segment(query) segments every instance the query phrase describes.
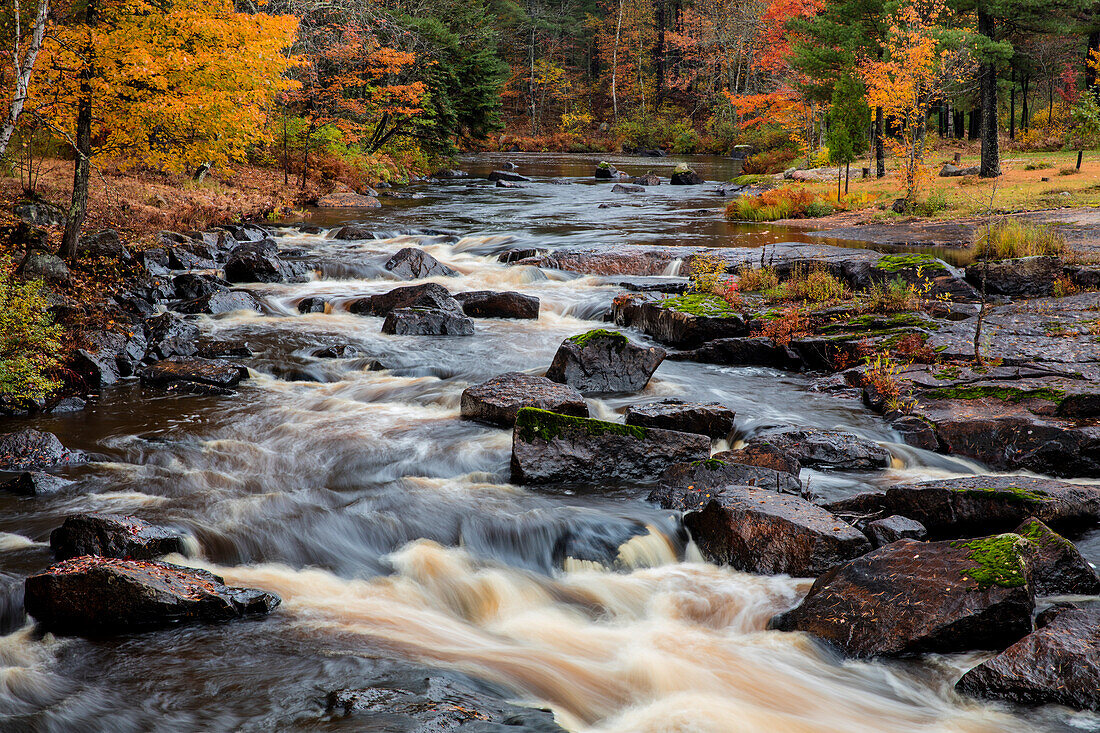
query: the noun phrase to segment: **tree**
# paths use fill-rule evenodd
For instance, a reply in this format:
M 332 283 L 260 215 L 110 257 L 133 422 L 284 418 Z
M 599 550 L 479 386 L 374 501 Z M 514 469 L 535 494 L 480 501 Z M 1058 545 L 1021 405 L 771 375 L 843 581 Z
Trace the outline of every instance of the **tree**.
M 870 110 L 866 103 L 864 86 L 854 73 L 850 72 L 840 76 L 834 85 L 831 108 L 828 114 L 828 143 L 831 162 L 845 166 L 844 181 L 844 193 L 848 191 L 848 170 L 852 161 L 867 149 L 866 131 L 870 120 Z M 840 173 L 838 169 L 838 200 L 840 195 Z
M 19 0 L 13 0 L 11 20 L 11 58 L 13 74 L 11 98 L 7 102 L 8 108 L 6 118 L 0 129 L 0 159 L 4 156 L 5 152 L 18 123 L 19 118 L 28 95 L 32 72 L 44 38 L 49 5 L 47 0 L 39 0 L 37 12 L 29 29 L 29 37 L 24 37 L 24 21 Z M 1 74 L 0 80 L 6 80 L 6 74 Z

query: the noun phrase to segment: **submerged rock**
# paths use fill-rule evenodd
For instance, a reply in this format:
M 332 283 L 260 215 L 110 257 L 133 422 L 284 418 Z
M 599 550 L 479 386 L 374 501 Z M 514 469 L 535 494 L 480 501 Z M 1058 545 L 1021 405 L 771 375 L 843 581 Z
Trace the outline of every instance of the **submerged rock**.
M 1100 710 L 1100 622 L 1100 606 L 1082 609 L 1072 608 L 1061 611 L 1041 629 L 1026 636 L 998 655 L 967 672 L 955 686 L 958 691 L 969 696 L 1028 705 L 1058 704 L 1081 710 Z
M 39 471 L 26 471 L 16 477 L 4 482 L 0 482 L 0 491 L 6 491 L 25 496 L 43 496 L 57 493 L 75 482 L 51 474 Z
M 510 372 L 492 378 L 480 384 L 469 387 L 463 391 L 461 398 L 461 414 L 463 418 L 506 427 L 514 426 L 520 408 L 533 407 L 560 414 L 581 417 L 589 417 L 589 409 L 582 395 L 572 387 L 554 382 L 544 377 L 514 372 Z
M 1054 532 L 1038 519 L 1030 518 L 1014 530 L 1032 543 L 1025 553 L 1025 562 L 1028 568 L 1033 592 L 1039 595 L 1100 595 L 1100 579 L 1095 571 L 1072 542 Z
M 747 441 L 748 446 L 763 442 L 787 452 L 798 460 L 801 465 L 824 469 L 849 470 L 884 468 L 891 464 L 890 452 L 873 441 L 861 438 L 852 433 L 814 428 L 788 428 L 763 432 Z
M 225 279 L 231 282 L 257 282 L 272 283 L 305 281 L 304 268 L 284 261 L 279 257 L 276 245 L 270 239 L 259 242 L 251 242 L 239 245 L 230 254 L 224 268 Z
M 496 170 L 492 172 L 487 176 L 487 180 L 496 182 L 496 181 L 519 182 L 529 182 L 533 179 L 523 175 L 509 171 Z
M 141 560 L 149 560 L 175 552 L 182 553 L 184 549 L 182 536 L 168 529 L 151 525 L 135 517 L 113 514 L 89 513 L 67 517 L 62 526 L 52 531 L 50 537 L 50 545 L 58 561 L 85 555 Z
M 362 315 L 385 316 L 395 309 L 413 308 L 434 309 L 445 311 L 462 316 L 462 307 L 447 289 L 436 283 L 426 283 L 418 285 L 399 287 L 384 294 L 376 295 L 355 301 L 348 308 L 353 313 Z
M 641 185 L 618 183 L 612 187 L 612 193 L 623 193 L 628 194 L 645 193 L 645 187 Z
M 710 451 L 710 440 L 705 436 L 622 424 L 562 415 L 543 410 L 525 407 L 519 410 L 514 428 L 511 467 L 512 482 L 524 484 L 608 480 L 641 483 L 653 481 L 671 465 L 708 458 Z
M 465 314 L 470 317 L 483 318 L 538 319 L 541 300 L 536 297 L 512 291 L 499 292 L 495 291 L 471 291 L 455 294 L 455 298 L 460 304 Z
M 398 278 L 409 280 L 437 276 L 445 276 L 450 277 L 457 276 L 459 273 L 438 261 L 435 257 L 423 250 L 411 247 L 400 249 L 384 264 L 384 268 Z
M 713 403 L 685 402 L 675 399 L 667 399 L 659 402 L 630 406 L 625 413 L 625 424 L 703 434 L 716 439 L 728 439 L 735 428 L 735 412 L 721 404 Z
M 631 182 L 635 185 L 648 187 L 649 186 L 655 186 L 660 185 L 661 179 L 654 172 L 650 171 L 643 175 L 633 178 Z
M 25 609 L 45 630 L 75 634 L 93 634 L 157 628 L 187 622 L 222 622 L 250 615 L 265 615 L 280 604 L 278 596 L 260 590 L 226 586 L 223 579 L 207 571 L 156 562 L 85 556 L 63 561 L 25 580 Z
M 248 369 L 242 365 L 231 362 L 197 358 L 174 358 L 156 362 L 141 369 L 139 375 L 142 383 L 171 391 L 220 394 L 226 393 L 237 386 L 241 380 L 248 377 Z
M 799 497 L 782 494 L 766 488 L 731 486 L 703 493 L 702 506 L 686 514 L 683 521 L 704 556 L 710 561 L 748 572 L 768 574 L 783 573 L 798 577 L 814 577 L 840 563 L 868 552 L 872 546 L 863 534 L 827 511 Z
M 390 311 L 387 315 L 381 329 L 383 333 L 399 335 L 425 335 L 468 336 L 474 334 L 474 325 L 471 319 L 463 315 L 440 309 L 416 308 L 401 308 Z
M 683 511 L 701 508 L 706 502 L 707 492 L 732 486 L 750 486 L 782 492 L 798 494 L 803 487 L 799 479 L 789 474 L 758 466 L 748 465 L 719 459 L 718 455 L 709 459 L 671 466 L 660 476 L 660 487 L 650 494 L 648 500 L 658 503 L 665 508 Z
M 1021 550 L 1026 540 L 1013 533 L 964 541 L 938 542 L 897 541 L 836 568 L 819 577 L 800 606 L 773 618 L 769 626 L 780 630 L 809 632 L 855 657 L 890 656 L 927 653 L 948 653 L 980 649 L 1003 649 L 1031 631 L 1032 600 Z
M 548 379 L 575 387 L 583 394 L 596 394 L 616 392 L 635 392 L 644 389 L 653 373 L 664 359 L 665 351 L 657 347 L 646 347 L 636 344 L 621 333 L 600 329 L 571 337 L 562 342 L 546 375 Z
M 0 471 L 20 472 L 25 471 L 35 471 L 58 466 L 78 464 L 84 461 L 82 452 L 68 450 L 53 433 L 28 429 L 0 435 Z

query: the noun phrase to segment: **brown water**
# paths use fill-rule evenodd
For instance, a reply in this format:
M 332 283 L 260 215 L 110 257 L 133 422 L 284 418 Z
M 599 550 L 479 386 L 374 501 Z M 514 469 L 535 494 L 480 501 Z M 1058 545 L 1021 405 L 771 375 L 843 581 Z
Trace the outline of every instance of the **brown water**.
M 608 279 L 500 265 L 495 255 L 511 247 L 647 243 L 749 245 L 791 238 L 764 228 L 744 230 L 695 211 L 720 203 L 707 189 L 661 187 L 638 197 L 621 196 L 586 181 L 594 161 L 572 156 L 515 156 L 522 174 L 575 178 L 571 186 L 537 182 L 524 189 L 495 189 L 474 181 L 420 187 L 421 199 L 390 201 L 383 210 L 313 220 L 329 225 L 353 217 L 376 224 L 379 238 L 349 243 L 281 228 L 279 242 L 320 256 L 326 277 L 303 284 L 254 287 L 269 312 L 201 319 L 207 334 L 253 346 L 253 378 L 232 398 L 164 396 L 128 384 L 105 392 L 85 413 L 9 422 L 4 430 L 30 425 L 57 433 L 67 445 L 100 453 L 106 460 L 71 472 L 79 484 L 54 498 L 0 497 L 0 635 L 0 731 L 365 730 L 362 721 L 326 717 L 322 700 L 331 689 L 361 686 L 384 671 L 424 663 L 480 682 L 487 694 L 552 708 L 560 724 L 575 731 L 999 731 L 1096 729 L 1100 718 L 1061 710 L 1022 711 L 962 700 L 951 686 L 982 655 L 959 655 L 904 662 L 844 662 L 802 635 L 764 631 L 768 617 L 798 602 L 807 580 L 747 575 L 701 563 L 674 516 L 643 501 L 649 489 L 630 485 L 527 489 L 506 483 L 511 433 L 459 420 L 461 389 L 507 370 L 544 370 L 563 337 L 594 327 L 618 290 Z M 113 510 L 178 527 L 191 536 L 192 558 L 177 560 L 215 569 L 231 582 L 275 590 L 285 604 L 267 619 L 210 627 L 188 627 L 94 641 L 37 635 L 18 610 L 21 577 L 48 566 L 47 535 L 68 513 Z M 666 362 L 643 395 L 589 400 L 594 415 L 619 420 L 626 405 L 670 396 L 721 401 L 736 410 L 741 433 L 787 424 L 844 428 L 885 443 L 895 454 L 895 468 L 878 474 L 808 472 L 803 477 L 820 495 L 839 496 L 901 480 L 972 473 L 981 467 L 898 445 L 890 428 L 858 404 L 806 391 L 806 378 L 763 369 Z M 381 335 L 381 319 L 349 315 L 339 304 L 396 286 L 379 267 L 397 248 L 419 245 L 462 273 L 439 281 L 452 290 L 513 288 L 542 299 L 538 322 L 478 321 L 474 338 L 449 339 Z M 353 344 L 388 368 L 369 372 L 361 360 L 316 360 L 308 352 L 327 344 Z M 315 294 L 337 303 L 332 314 L 297 315 L 296 302 Z M 721 179 L 727 161 L 699 159 L 695 164 L 710 179 Z M 612 160 L 634 174 L 672 162 Z M 500 166 L 498 159 L 467 161 L 474 171 Z M 290 371 L 317 381 L 279 379 Z M 612 200 L 629 206 L 596 209 Z

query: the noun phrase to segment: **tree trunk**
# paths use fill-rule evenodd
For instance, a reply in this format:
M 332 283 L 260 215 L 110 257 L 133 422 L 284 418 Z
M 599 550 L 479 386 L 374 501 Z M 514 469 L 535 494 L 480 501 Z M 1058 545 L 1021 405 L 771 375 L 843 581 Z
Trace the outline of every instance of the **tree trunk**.
M 886 173 L 885 167 L 884 132 L 884 120 L 883 109 L 880 107 L 876 107 L 875 114 L 875 147 L 876 169 L 876 178 L 884 178 Z
M 664 99 L 665 81 L 665 43 L 666 13 L 665 0 L 655 0 L 655 21 L 657 28 L 656 42 L 653 55 L 656 77 L 655 108 L 659 110 Z
M 1009 119 L 1010 125 L 1009 134 L 1010 140 L 1015 140 L 1015 115 L 1016 83 L 1016 72 L 1014 67 L 1011 71 L 1010 105 L 1010 115 Z
M 20 8 L 17 0 L 15 0 L 14 11 L 15 32 L 13 42 L 13 61 L 16 73 L 14 93 L 9 105 L 8 115 L 0 132 L 0 158 L 2 158 L 14 132 L 28 93 L 30 80 L 35 61 L 42 44 L 48 11 L 48 0 L 40 0 L 30 40 L 24 58 L 20 60 Z
M 952 108 L 950 104 L 945 102 L 944 104 L 945 118 L 945 137 L 950 140 L 955 138 L 954 110 Z
M 612 69 L 611 89 L 613 105 L 613 120 L 617 123 L 618 117 L 617 90 L 617 55 L 621 31 L 623 8 L 623 0 L 619 0 L 618 7 L 618 14 L 613 48 Z
M 846 162 L 845 167 L 844 188 L 844 192 L 847 196 L 849 189 L 850 167 L 850 162 Z
M 998 128 L 998 105 L 996 68 L 993 62 L 981 64 L 980 75 L 981 124 L 981 159 L 979 176 L 983 178 L 996 177 L 1000 175 Z M 994 32 L 994 22 L 992 16 L 979 10 L 978 17 L 978 32 L 992 40 Z
M 91 81 L 94 76 L 94 48 L 91 37 L 91 26 L 94 20 L 95 10 L 95 0 L 88 0 L 84 14 L 84 21 L 88 26 L 88 41 L 84 51 L 87 55 L 81 68 L 76 128 L 76 158 L 74 168 L 74 180 L 70 206 L 68 212 L 60 252 L 61 257 L 68 260 L 75 266 L 77 259 L 77 247 L 82 227 L 86 217 L 88 190 L 90 178 L 91 156 L 92 96 Z

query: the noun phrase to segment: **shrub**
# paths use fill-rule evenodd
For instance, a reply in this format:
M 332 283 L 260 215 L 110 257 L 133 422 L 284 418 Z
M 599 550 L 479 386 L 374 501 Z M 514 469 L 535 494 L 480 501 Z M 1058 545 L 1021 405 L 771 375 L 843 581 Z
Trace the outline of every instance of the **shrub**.
M 1064 167 L 1059 170 L 1059 175 L 1064 176 L 1074 175 L 1079 173 L 1079 170 L 1074 167 Z
M 976 253 L 980 257 L 991 259 L 1007 259 L 1030 256 L 1059 255 L 1065 251 L 1065 240 L 1052 226 L 1031 223 L 1014 218 L 1009 218 L 986 229 L 981 227 L 975 234 Z
M 730 309 L 737 311 L 742 310 L 744 303 L 738 288 L 738 282 L 735 278 L 730 278 L 725 281 L 722 297 Z
M 900 339 L 894 347 L 894 352 L 902 358 L 910 362 L 931 363 L 936 362 L 936 352 L 926 344 L 926 337 L 918 333 L 912 333 Z
M 945 190 L 939 189 L 931 191 L 923 201 L 910 203 L 908 209 L 907 213 L 919 216 L 932 216 L 949 208 L 949 204 Z
M 892 280 L 875 283 L 865 290 L 866 306 L 868 311 L 883 313 L 892 313 L 916 310 L 920 304 L 919 292 L 915 286 L 900 277 L 896 277 Z
M 744 292 L 748 291 L 752 292 L 773 290 L 779 287 L 779 278 L 774 268 L 767 266 L 755 269 L 747 265 L 742 265 L 738 272 L 738 279 L 739 289 Z
M 724 259 L 715 255 L 704 254 L 693 256 L 690 261 L 690 267 L 689 278 L 692 284 L 692 288 L 695 292 L 719 294 L 724 290 L 722 286 L 726 279 L 727 265 Z
M 882 398 L 887 411 L 907 411 L 912 405 L 911 400 L 901 400 L 901 385 L 898 376 L 900 372 L 900 366 L 890 358 L 889 354 L 879 354 L 871 358 L 867 357 L 867 368 L 864 372 L 863 377 L 864 385 L 873 390 Z
M 807 317 L 797 305 L 789 305 L 775 318 L 765 320 L 757 331 L 757 335 L 771 339 L 779 346 L 788 346 L 792 340 L 805 337 L 810 335 L 809 322 Z
M 835 213 L 835 209 L 831 204 L 824 201 L 813 201 L 804 208 L 804 215 L 808 218 L 816 218 L 830 215 Z
M 49 304 L 43 289 L 43 283 L 38 280 L 26 282 L 16 280 L 11 273 L 13 264 L 7 257 L 0 259 L 0 395 L 18 405 L 44 398 L 61 386 L 50 374 L 59 365 L 58 358 L 62 349 L 61 340 L 62 328 L 54 323 L 47 310 Z
M 1056 297 L 1065 297 L 1079 292 L 1079 289 L 1072 279 L 1063 275 L 1063 276 L 1056 278 L 1053 284 L 1053 295 Z
M 797 152 L 789 148 L 781 148 L 759 152 L 747 158 L 742 165 L 742 174 L 772 174 L 779 173 L 786 169 L 797 157 Z
M 1040 161 L 1036 162 L 1031 162 L 1025 165 L 1025 170 L 1029 171 L 1050 169 L 1053 168 L 1053 164 L 1049 162 L 1045 161 Z
M 741 196 L 727 204 L 726 215 L 731 220 L 754 221 L 773 221 L 786 218 L 795 218 L 803 216 L 806 208 L 816 198 L 811 191 L 799 188 L 786 187 L 763 192 L 754 196 Z
M 766 292 L 765 296 L 773 300 L 788 300 L 824 303 L 839 300 L 850 296 L 850 292 L 843 282 L 819 266 L 806 266 L 796 263 L 787 280 L 778 288 Z

